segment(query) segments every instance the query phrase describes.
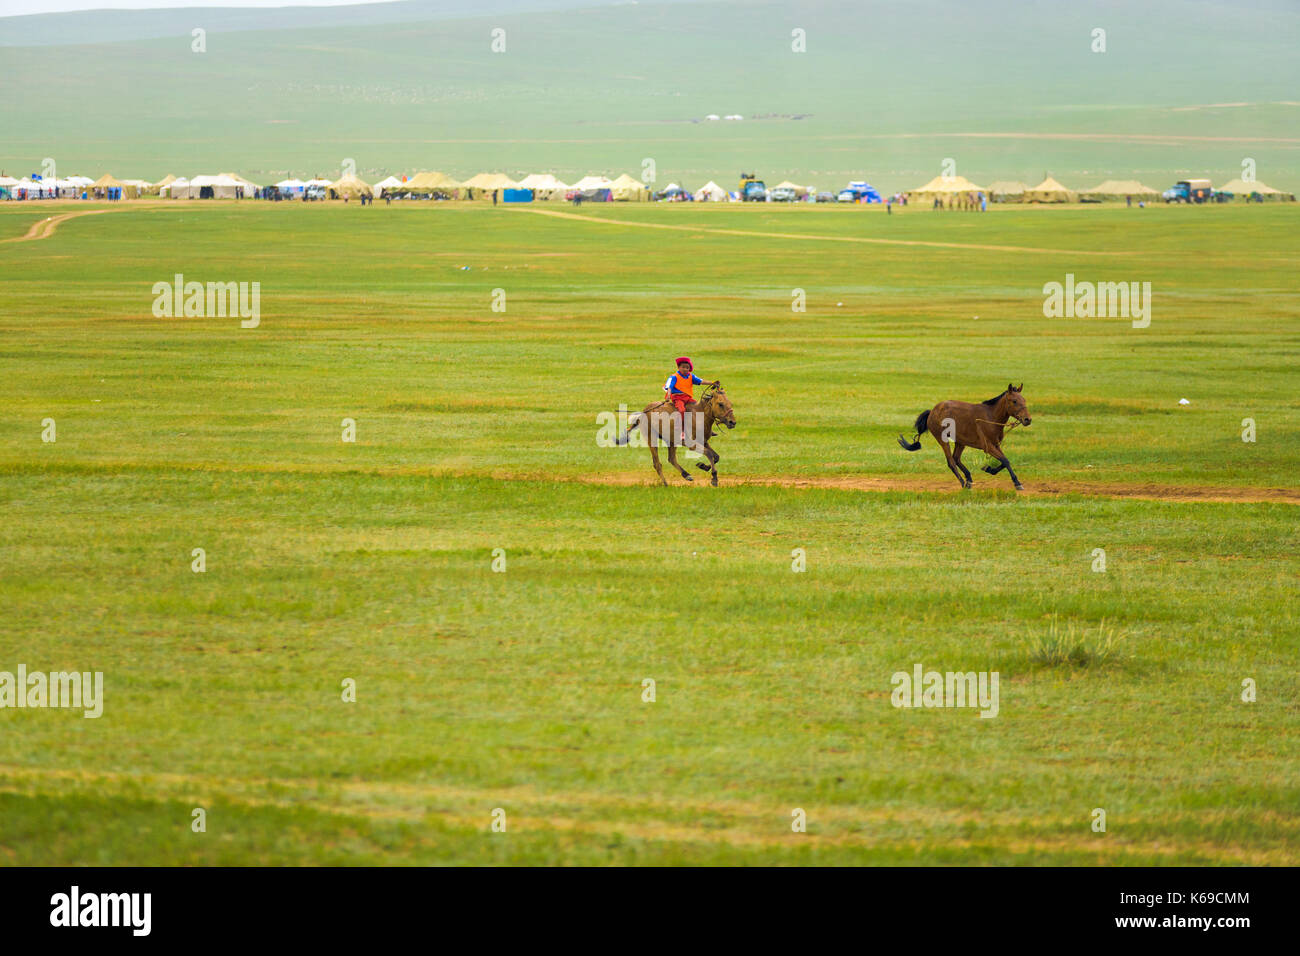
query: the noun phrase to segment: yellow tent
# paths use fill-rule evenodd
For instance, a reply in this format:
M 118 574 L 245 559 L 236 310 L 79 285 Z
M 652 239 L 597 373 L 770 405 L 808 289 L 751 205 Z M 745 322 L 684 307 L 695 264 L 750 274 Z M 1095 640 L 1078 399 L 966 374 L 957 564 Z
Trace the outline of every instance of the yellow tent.
M 405 192 L 423 194 L 438 194 L 451 198 L 457 198 L 463 185 L 443 172 L 432 172 L 427 171 L 416 174 L 399 187 L 394 188 L 394 192 Z
M 373 188 L 354 175 L 349 174 L 332 183 L 328 188 L 330 198 L 356 198 L 360 196 L 373 196 Z
M 110 188 L 119 188 L 123 199 L 138 199 L 139 191 L 138 186 L 118 180 L 110 174 L 105 174 L 98 180 L 91 185 L 90 190 L 106 190 Z
M 796 196 L 802 197 L 807 195 L 809 191 L 807 187 L 799 185 L 788 180 L 778 184 L 775 188 L 789 188 L 795 191 Z
M 462 184 L 466 191 L 466 198 L 473 199 L 491 198 L 493 194 L 508 188 L 517 188 L 518 184 L 502 173 L 488 173 L 484 172 L 476 175 Z
M 1072 203 L 1077 201 L 1077 194 L 1048 175 L 1043 182 L 1025 192 L 1024 201 L 1028 203 Z
M 1135 199 L 1148 201 L 1160 197 L 1159 192 L 1135 180 L 1108 180 L 1091 189 L 1084 190 L 1079 193 L 1080 198 L 1086 198 L 1099 201 L 1124 200 L 1131 197 Z
M 612 182 L 609 187 L 615 201 L 648 201 L 650 197 L 650 191 L 645 184 L 624 173 Z
M 949 177 L 937 176 L 925 185 L 909 192 L 909 202 L 932 202 L 936 198 L 947 200 L 957 197 L 963 197 L 968 194 L 974 195 L 985 188 L 973 183 L 962 176 L 953 176 Z
M 462 184 L 442 172 L 434 172 L 425 171 L 412 176 L 403 186 L 409 191 L 419 191 L 439 189 L 452 189 L 459 188 Z
M 1027 184 L 1019 181 L 997 181 L 990 184 L 988 188 L 988 195 L 991 201 L 1004 203 L 1011 202 L 1022 202 L 1024 194 L 1028 188 Z
M 1233 193 L 1236 199 L 1243 199 L 1257 193 L 1264 201 L 1295 201 L 1294 195 L 1284 193 L 1259 182 L 1245 182 L 1240 179 L 1234 179 L 1219 187 L 1219 191 Z

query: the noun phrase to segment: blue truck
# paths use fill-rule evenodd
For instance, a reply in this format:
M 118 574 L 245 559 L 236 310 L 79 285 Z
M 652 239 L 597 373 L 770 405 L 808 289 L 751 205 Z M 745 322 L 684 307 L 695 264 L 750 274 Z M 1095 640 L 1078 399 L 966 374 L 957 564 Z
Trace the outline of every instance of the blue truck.
M 1201 203 L 1212 201 L 1214 192 L 1210 179 L 1191 179 L 1180 181 L 1162 193 L 1162 197 L 1166 203 Z

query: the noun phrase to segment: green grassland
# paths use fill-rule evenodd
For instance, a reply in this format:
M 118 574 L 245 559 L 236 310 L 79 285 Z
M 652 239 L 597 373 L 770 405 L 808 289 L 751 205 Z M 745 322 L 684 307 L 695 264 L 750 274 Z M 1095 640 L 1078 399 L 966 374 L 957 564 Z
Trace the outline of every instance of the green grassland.
M 0 668 L 103 670 L 104 717 L 59 710 L 0 710 L 0 862 L 12 864 L 683 863 L 1296 864 L 1299 860 L 1296 639 L 1297 295 L 1295 208 L 999 209 L 985 215 L 830 208 L 559 207 L 138 204 L 62 223 L 50 239 L 0 246 Z M 681 353 L 732 395 L 739 427 L 717 439 L 723 483 L 654 487 L 646 451 L 597 447 L 598 412 L 650 402 Z M 1006 442 L 1027 494 L 979 472 L 974 490 L 959 491 L 933 446 L 908 456 L 893 438 L 939 398 L 983 399 L 1022 379 L 1035 423 Z M 914 666 L 1001 673 L 1000 713 L 892 708 L 889 678 Z M 154 318 L 152 286 L 180 272 L 189 280 L 261 282 L 261 326 L 242 330 L 237 318 Z M 1152 320 L 1044 318 L 1042 285 L 1070 273 L 1084 280 L 1151 282 Z M 32 210 L 3 206 L 0 239 L 23 234 Z M 792 484 L 887 481 L 889 492 Z M 807 811 L 808 833 L 790 832 L 793 808 Z M 207 809 L 207 832 L 190 831 L 192 808 Z M 1219 501 L 1162 500 L 1209 488 Z M 356 419 L 356 443 L 340 441 L 342 418 Z M 191 572 L 192 549 L 206 549 L 207 572 Z M 506 810 L 508 832 L 491 832 L 493 809 Z M 1244 417 L 1257 421 L 1258 441 L 1240 440 Z M 1258 701 L 1241 702 L 1244 678 L 1258 682 Z M 57 442 L 40 441 L 44 418 L 56 419 Z M 1107 832 L 1092 832 L 1093 809 L 1107 810 Z M 791 312 L 794 288 L 806 291 L 807 312 Z M 340 700 L 344 679 L 356 680 L 356 703 Z M 1039 494 L 1089 484 L 1097 494 Z
M 396 5 L 322 13 L 319 26 L 303 11 L 111 11 L 31 20 L 4 31 L 7 45 L 0 110 L 0 169 L 23 176 L 51 157 L 60 173 L 147 178 L 233 170 L 264 184 L 292 174 L 333 176 L 351 158 L 364 179 L 437 168 L 463 178 L 488 169 L 516 175 L 549 169 L 568 182 L 592 172 L 642 174 L 644 159 L 654 160 L 658 185 L 676 180 L 697 188 L 710 178 L 732 189 L 741 170 L 832 189 L 861 177 L 888 191 L 913 188 L 939 174 L 945 158 L 976 183 L 1015 178 L 1036 184 L 1048 171 L 1074 189 L 1134 176 L 1159 189 L 1184 176 L 1211 176 L 1218 185 L 1241 174 L 1245 158 L 1255 160 L 1259 180 L 1290 192 L 1300 191 L 1300 109 L 1295 100 L 1300 14 L 1287 3 L 1168 0 L 1044 4 L 1027 1 L 648 3 L 573 9 L 560 0 L 553 10 L 451 8 Z M 191 51 L 194 27 L 208 28 L 206 53 Z M 1106 52 L 1093 52 L 1093 29 L 1106 29 Z M 505 30 L 505 51 L 492 52 L 494 29 Z M 745 118 L 743 122 L 701 122 L 710 113 Z M 791 49 L 795 30 L 804 30 L 806 52 Z

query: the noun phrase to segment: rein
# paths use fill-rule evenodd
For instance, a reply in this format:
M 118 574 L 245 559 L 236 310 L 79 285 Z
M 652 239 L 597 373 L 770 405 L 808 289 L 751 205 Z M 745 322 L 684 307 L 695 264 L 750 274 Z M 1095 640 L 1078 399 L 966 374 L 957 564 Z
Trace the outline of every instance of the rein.
M 1018 419 L 1012 420 L 1009 419 L 1007 422 L 998 422 L 990 420 L 976 418 L 975 421 L 993 424 L 1003 427 L 1008 431 L 1009 431 L 1022 423 Z

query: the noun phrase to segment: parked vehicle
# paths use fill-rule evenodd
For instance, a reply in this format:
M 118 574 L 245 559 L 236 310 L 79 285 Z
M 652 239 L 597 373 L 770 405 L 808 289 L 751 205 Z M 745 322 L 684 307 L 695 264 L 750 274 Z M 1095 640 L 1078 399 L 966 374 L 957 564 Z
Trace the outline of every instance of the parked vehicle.
M 817 192 L 814 200 L 818 203 L 828 203 L 837 201 L 834 193 L 827 191 Z
M 755 174 L 749 173 L 741 173 L 739 193 L 741 200 L 745 202 L 755 201 L 762 202 L 768 200 L 768 191 L 764 182 L 755 178 Z
M 796 190 L 790 187 L 774 187 L 770 192 L 771 200 L 775 202 L 794 202 L 797 198 Z
M 839 193 L 836 201 L 845 202 L 882 203 L 882 197 L 874 187 L 864 181 L 854 181 L 849 183 L 848 187 Z
M 1166 203 L 1203 203 L 1213 198 L 1213 188 L 1210 179 L 1191 179 L 1177 182 L 1173 187 L 1164 191 L 1162 197 Z

